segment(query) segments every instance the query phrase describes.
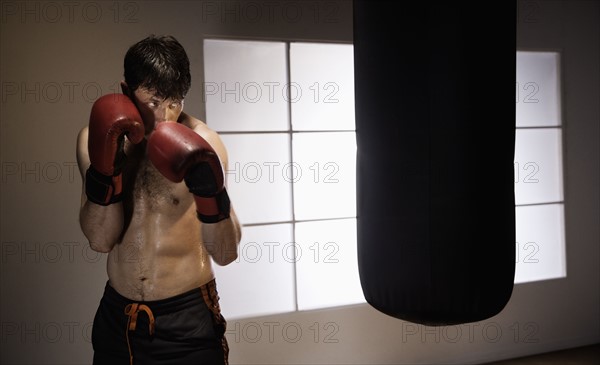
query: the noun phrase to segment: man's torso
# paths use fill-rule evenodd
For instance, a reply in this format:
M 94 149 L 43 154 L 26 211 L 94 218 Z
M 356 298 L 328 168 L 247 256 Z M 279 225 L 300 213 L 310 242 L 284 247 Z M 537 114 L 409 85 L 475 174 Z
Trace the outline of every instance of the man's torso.
M 123 170 L 124 215 L 125 225 L 121 241 L 115 245 L 108 257 L 107 269 L 110 283 L 120 294 L 133 300 L 156 300 L 170 297 L 200 286 L 215 278 L 211 266 L 210 258 L 201 240 L 201 224 L 196 215 L 194 200 L 184 182 L 173 183 L 163 177 L 153 166 L 146 156 L 146 140 L 140 144 L 133 145 L 125 141 L 125 151 L 127 155 L 127 162 Z

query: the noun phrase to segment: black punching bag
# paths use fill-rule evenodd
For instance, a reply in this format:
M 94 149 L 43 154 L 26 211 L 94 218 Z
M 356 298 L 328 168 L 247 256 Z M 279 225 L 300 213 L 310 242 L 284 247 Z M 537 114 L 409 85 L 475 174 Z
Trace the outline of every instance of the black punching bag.
M 427 325 L 450 325 L 483 320 L 501 312 L 511 296 L 515 269 L 515 228 L 514 171 L 516 49 L 516 3 L 512 1 L 480 2 L 439 2 L 354 0 L 354 49 L 357 156 L 358 259 L 361 284 L 367 302 L 380 311 L 396 318 Z

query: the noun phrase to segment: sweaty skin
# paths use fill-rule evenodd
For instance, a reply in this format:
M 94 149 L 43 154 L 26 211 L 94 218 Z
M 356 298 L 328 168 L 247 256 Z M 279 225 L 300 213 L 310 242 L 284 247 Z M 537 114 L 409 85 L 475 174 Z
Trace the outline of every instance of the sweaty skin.
M 156 124 L 171 121 L 176 121 L 192 129 L 210 143 L 217 153 L 226 172 L 227 166 L 227 152 L 219 136 L 202 122 L 182 112 L 183 102 L 162 100 L 146 89 L 137 89 L 132 99 L 140 111 L 146 130 L 146 138 L 137 145 L 125 140 L 124 149 L 127 156 L 127 162 L 123 170 L 123 202 L 104 207 L 88 202 L 84 189 L 80 214 L 80 224 L 93 249 L 102 252 L 108 252 L 107 271 L 110 284 L 120 294 L 132 300 L 155 300 L 167 298 L 201 286 L 214 278 L 210 257 L 219 265 L 226 265 L 237 258 L 237 249 L 241 234 L 235 211 L 231 210 L 230 218 L 217 223 L 205 224 L 198 220 L 193 197 L 184 182 L 174 183 L 166 179 L 150 162 L 146 153 L 147 138 L 153 131 Z M 86 126 L 78 135 L 77 156 L 82 179 L 90 163 L 87 148 L 88 131 Z

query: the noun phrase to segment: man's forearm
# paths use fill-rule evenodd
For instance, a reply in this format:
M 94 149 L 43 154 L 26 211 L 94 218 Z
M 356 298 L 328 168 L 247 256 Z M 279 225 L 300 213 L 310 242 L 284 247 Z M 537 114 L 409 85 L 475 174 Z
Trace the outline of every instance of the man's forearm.
M 204 244 L 208 252 L 217 264 L 224 266 L 236 260 L 238 256 L 238 247 L 241 237 L 241 229 L 235 213 L 232 210 L 230 217 L 219 222 L 208 224 L 209 223 L 202 224 L 202 235 Z
M 123 227 L 123 208 L 122 203 L 117 203 L 106 206 L 102 206 L 88 201 L 81 208 L 79 217 L 82 230 L 84 234 L 88 239 L 92 249 L 99 252 L 110 252 L 114 246 L 119 240 Z

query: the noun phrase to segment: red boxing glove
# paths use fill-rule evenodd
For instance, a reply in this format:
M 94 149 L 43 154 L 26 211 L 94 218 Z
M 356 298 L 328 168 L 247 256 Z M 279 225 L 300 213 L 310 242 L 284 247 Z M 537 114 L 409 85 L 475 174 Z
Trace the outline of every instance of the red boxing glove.
M 163 122 L 157 125 L 156 130 L 149 136 L 147 149 L 148 157 L 155 167 L 169 180 L 176 183 L 184 180 L 190 192 L 194 194 L 198 219 L 205 223 L 215 223 L 230 217 L 230 201 L 224 185 L 224 176 L 222 167 L 218 156 L 214 150 L 207 141 L 190 128 L 175 122 Z
M 142 119 L 137 109 L 131 100 L 124 94 L 108 94 L 99 98 L 94 104 L 91 111 L 89 124 L 88 149 L 91 165 L 86 174 L 86 193 L 88 200 L 101 205 L 108 205 L 122 200 L 122 180 L 121 175 L 126 159 L 123 149 L 124 136 L 126 135 L 131 142 L 137 144 L 144 138 L 144 127 Z

